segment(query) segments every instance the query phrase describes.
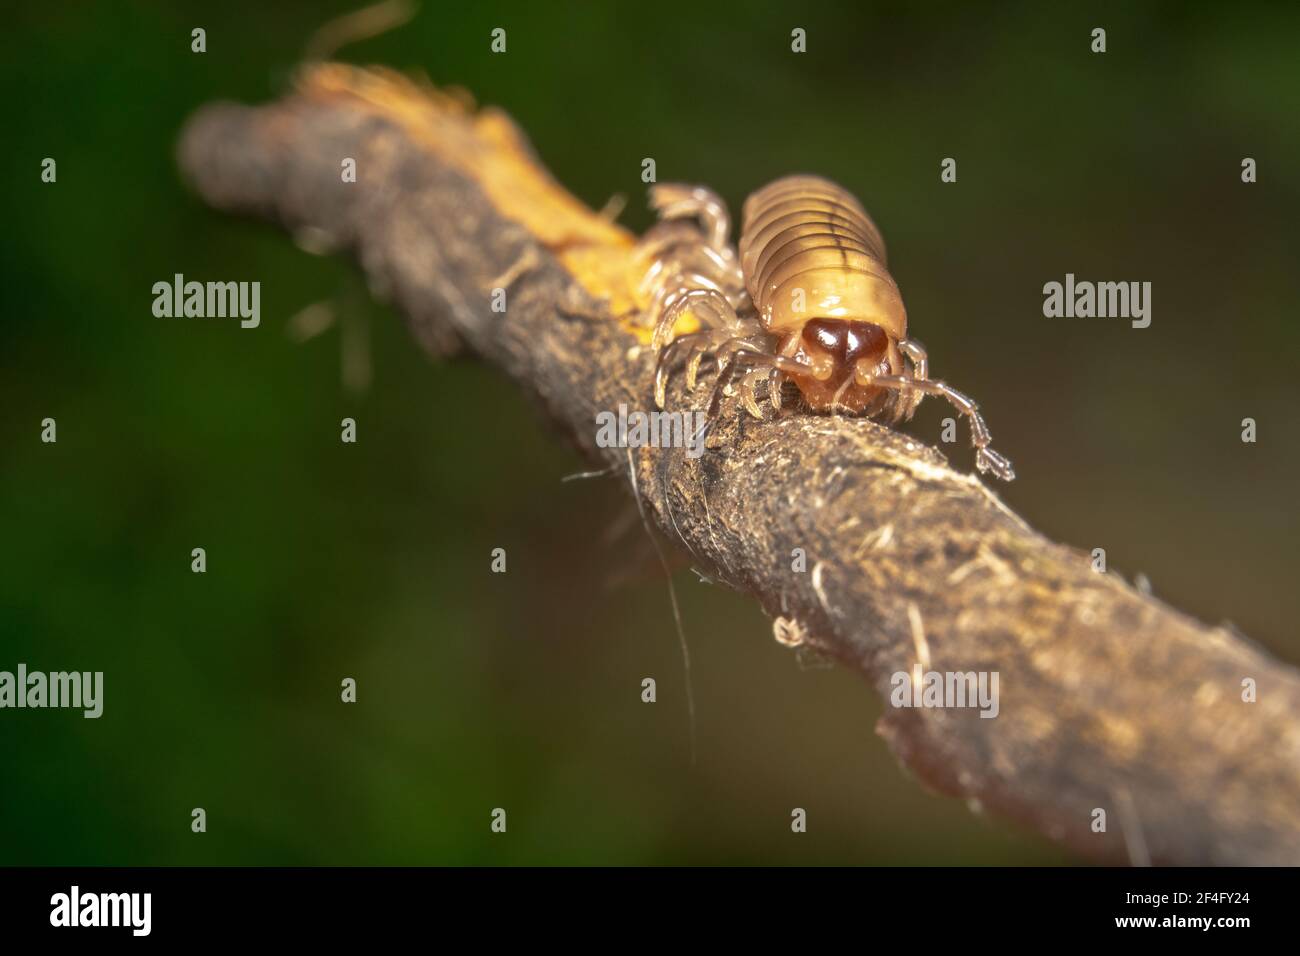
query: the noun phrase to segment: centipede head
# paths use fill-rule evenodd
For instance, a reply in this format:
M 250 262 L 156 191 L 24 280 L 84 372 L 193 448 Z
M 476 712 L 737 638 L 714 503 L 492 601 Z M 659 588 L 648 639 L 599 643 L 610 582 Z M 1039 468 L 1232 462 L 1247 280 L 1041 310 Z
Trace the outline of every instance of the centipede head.
M 798 347 L 793 356 L 799 363 L 809 366 L 810 374 L 789 374 L 810 408 L 816 411 L 846 411 L 856 414 L 876 415 L 883 413 L 891 417 L 898 398 L 897 392 L 881 387 L 859 385 L 853 380 L 858 363 L 863 363 L 879 374 L 899 374 L 904 366 L 895 341 L 881 325 L 857 320 L 818 318 L 807 321 L 798 333 Z

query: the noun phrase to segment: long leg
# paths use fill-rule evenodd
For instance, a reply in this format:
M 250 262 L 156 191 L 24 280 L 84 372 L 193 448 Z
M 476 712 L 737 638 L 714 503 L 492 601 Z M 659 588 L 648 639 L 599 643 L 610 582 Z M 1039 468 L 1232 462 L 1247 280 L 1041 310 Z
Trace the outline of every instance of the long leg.
M 661 314 L 652 337 L 651 345 L 657 352 L 666 345 L 678 319 L 689 306 L 702 306 L 704 311 L 711 311 L 716 320 L 714 324 L 726 327 L 735 325 L 738 321 L 735 311 L 724 295 L 715 288 L 695 287 L 684 291 L 676 290 L 665 297 Z
M 642 279 L 642 289 L 664 271 L 695 272 L 712 275 L 727 288 L 723 292 L 738 309 L 747 297 L 743 274 L 735 251 L 728 243 L 730 216 L 722 198 L 707 188 L 677 183 L 654 185 L 650 192 L 650 206 L 659 213 L 660 221 L 639 243 L 635 259 L 639 264 L 649 258 L 653 263 Z M 669 264 L 676 268 L 665 270 Z
M 754 344 L 737 339 L 732 341 L 737 344 L 725 360 L 719 354 L 720 370 L 709 402 L 704 424 L 696 434 L 695 441 L 704 441 L 718 417 L 723 397 L 738 368 L 743 364 L 771 367 L 770 374 L 760 369 L 751 369 L 742 383 L 742 403 L 751 414 L 761 419 L 763 415 L 753 391 L 758 382 L 758 375 L 769 375 L 769 389 L 780 389 L 781 374 L 793 374 L 806 375 L 809 371 L 807 366 L 793 359 L 763 351 Z M 779 410 L 779 397 L 773 400 L 773 406 Z
M 704 358 L 712 356 L 719 366 L 719 373 L 723 370 L 723 359 L 720 353 L 728 347 L 734 349 L 746 345 L 756 348 L 760 347 L 744 336 L 744 322 L 738 321 L 734 326 L 718 328 L 711 331 L 700 331 L 677 337 L 660 351 L 655 370 L 655 400 L 659 409 L 664 407 L 666 395 L 666 386 L 672 367 L 680 349 L 686 351 L 686 382 L 688 391 L 695 389 L 700 365 Z
M 706 423 L 700 434 L 706 434 L 718 415 L 726 388 L 734 377 L 736 370 L 743 364 L 766 366 L 783 373 L 805 375 L 810 371 L 803 363 L 764 351 L 756 343 L 735 339 L 734 346 L 725 359 L 719 351 L 720 372 L 714 388 L 706 414 Z M 745 402 L 747 409 L 758 418 L 763 418 L 755 400 L 752 408 Z
M 728 248 L 717 250 L 706 245 L 698 228 L 681 221 L 662 222 L 648 232 L 635 249 L 631 262 L 632 274 L 639 296 L 651 299 L 674 287 L 693 283 L 697 277 L 703 277 L 706 287 L 716 288 L 729 298 L 739 310 L 749 300 L 735 254 Z
M 786 378 L 780 368 L 773 368 L 769 374 L 768 381 L 768 398 L 774 412 L 780 413 L 782 406 L 782 389 Z
M 680 343 L 688 344 L 687 387 L 693 390 L 701 361 L 710 353 L 733 342 L 745 340 L 745 335 L 761 331 L 761 326 L 752 320 L 742 319 L 726 296 L 705 276 L 691 275 L 692 285 L 674 289 L 651 309 L 659 309 L 660 316 L 652 336 L 652 347 L 659 352 L 655 373 L 655 400 L 658 407 L 664 407 L 667 380 Z M 700 331 L 669 339 L 679 317 L 688 307 L 708 325 L 713 325 L 713 331 Z
M 777 367 L 767 368 L 760 366 L 749 370 L 742 379 L 739 389 L 740 399 L 743 406 L 753 417 L 762 420 L 765 416 L 759 403 L 757 389 L 760 384 L 766 383 L 768 389 L 779 388 L 781 369 Z
M 941 381 L 889 375 L 876 375 L 859 365 L 855 370 L 854 380 L 861 386 L 876 386 L 899 390 L 915 389 L 924 393 L 943 397 L 969 419 L 973 446 L 976 450 L 976 464 L 979 472 L 991 471 L 998 477 L 1007 481 L 1014 480 L 1014 470 L 1010 461 L 989 447 L 991 440 L 991 434 L 974 401 L 967 396 Z
M 913 366 L 910 377 L 922 381 L 928 380 L 928 355 L 923 345 L 914 339 L 904 339 L 899 341 L 898 347 L 904 356 L 912 362 Z M 923 399 L 925 392 L 918 390 L 912 390 L 910 399 L 903 406 L 898 417 L 902 420 L 910 419 Z
M 663 220 L 696 217 L 705 227 L 708 244 L 712 249 L 725 249 L 730 231 L 730 218 L 724 201 L 714 192 L 705 188 L 677 183 L 666 183 L 652 187 L 650 191 L 650 204 Z
M 696 347 L 694 341 L 698 336 L 694 335 L 687 335 L 675 339 L 659 352 L 655 368 L 654 391 L 656 408 L 663 409 L 666 403 L 666 388 L 671 369 L 673 359 L 684 346 L 691 349 Z
M 928 355 L 922 344 L 913 339 L 903 339 L 898 342 L 899 350 L 914 363 L 914 372 L 913 377 L 919 380 L 924 381 L 928 379 Z
M 699 367 L 704 358 L 711 354 L 713 350 L 734 336 L 734 330 L 718 329 L 713 331 L 692 333 L 673 339 L 659 354 L 655 371 L 655 399 L 657 407 L 663 408 L 666 401 L 666 385 L 676 358 L 681 350 L 686 353 L 686 383 L 688 391 L 693 391 L 697 383 Z

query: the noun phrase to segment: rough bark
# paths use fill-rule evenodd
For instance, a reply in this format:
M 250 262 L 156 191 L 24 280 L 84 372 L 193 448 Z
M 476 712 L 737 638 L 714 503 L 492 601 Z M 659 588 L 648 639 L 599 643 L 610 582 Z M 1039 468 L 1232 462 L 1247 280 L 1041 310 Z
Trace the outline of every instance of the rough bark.
M 211 104 L 194 115 L 181 138 L 180 164 L 202 198 L 217 208 L 276 220 L 310 243 L 356 254 L 376 295 L 394 300 L 423 344 L 440 353 L 462 342 L 523 386 L 592 459 L 621 470 L 659 530 L 713 578 L 755 598 L 789 635 L 859 671 L 887 702 L 878 730 L 902 762 L 927 784 L 1047 834 L 1092 859 L 1109 862 L 1300 864 L 1300 676 L 1235 633 L 1199 623 L 1108 574 L 1093 572 L 1087 555 L 1038 536 L 973 475 L 951 469 L 939 453 L 906 435 L 868 421 L 788 413 L 765 423 L 728 416 L 715 432 L 718 446 L 694 461 L 681 449 L 607 449 L 595 447 L 597 411 L 651 408 L 653 362 L 625 280 L 633 237 L 582 207 L 549 178 L 506 118 L 392 73 L 326 64 L 306 69 L 295 92 L 266 107 Z M 919 663 L 928 671 L 998 671 L 1001 713 L 985 720 L 973 709 L 905 709 L 890 707 L 891 676 Z M 703 408 L 709 389 L 686 393 L 675 377 L 668 408 Z M 508 288 L 507 313 L 490 311 L 491 289 Z M 357 160 L 358 182 L 341 182 L 343 157 Z M 1107 833 L 1092 832 L 1094 808 L 1107 810 Z M 1258 682 L 1258 702 L 1242 701 L 1244 678 Z M 807 571 L 792 571 L 794 548 L 807 554 Z

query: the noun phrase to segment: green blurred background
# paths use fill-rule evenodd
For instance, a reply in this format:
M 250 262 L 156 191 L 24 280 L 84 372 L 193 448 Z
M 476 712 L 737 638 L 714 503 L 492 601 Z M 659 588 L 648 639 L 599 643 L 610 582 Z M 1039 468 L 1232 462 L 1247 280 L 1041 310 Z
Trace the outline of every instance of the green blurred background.
M 1046 841 L 921 790 L 872 733 L 881 703 L 852 673 L 805 664 L 777 644 L 752 601 L 676 573 L 694 665 L 699 755 L 691 765 L 681 665 L 664 579 L 617 481 L 560 482 L 582 468 L 504 377 L 470 359 L 441 365 L 425 358 L 392 311 L 369 300 L 351 263 L 306 255 L 276 229 L 209 212 L 179 182 L 172 151 L 184 117 L 214 97 L 257 102 L 282 94 L 311 31 L 356 3 L 99 3 L 11 5 L 0 40 L 7 223 L 0 235 L 0 669 L 104 670 L 105 715 L 95 722 L 70 711 L 0 711 L 0 864 L 602 863 L 1058 863 L 1070 858 Z M 418 69 L 512 112 L 559 179 L 594 207 L 624 193 L 629 227 L 648 225 L 639 162 L 654 156 L 660 178 L 711 183 L 736 207 L 750 190 L 791 170 L 824 173 L 858 193 L 883 229 L 914 327 L 943 375 L 978 398 L 1021 478 L 999 492 L 1047 536 L 1106 551 L 1116 571 L 1148 574 L 1156 594 L 1208 622 L 1231 621 L 1282 658 L 1298 660 L 1296 223 L 1300 220 L 1300 13 L 1280 5 L 948 6 L 664 3 L 426 3 L 407 27 L 342 50 L 342 59 Z M 173 276 L 262 281 L 262 327 L 153 318 L 151 285 Z M 1136 331 L 1123 320 L 1043 318 L 1042 285 L 1069 272 L 1086 279 L 1153 281 L 1153 325 Z M 343 387 L 342 333 L 369 339 L 374 381 L 363 393 Z M 329 300 L 346 323 L 302 344 L 286 334 L 290 315 Z M 928 407 L 910 429 L 934 441 L 944 411 Z M 339 443 L 340 417 L 359 419 L 359 444 Z M 508 835 L 489 833 L 491 808 L 508 809 Z M 493 547 L 508 549 L 508 574 L 488 573 Z M 809 833 L 790 834 L 793 806 L 809 810 Z M 489 54 L 489 32 L 507 28 L 508 54 Z M 357 678 L 359 703 L 339 703 L 339 682 Z M 1092 27 L 1107 28 L 1109 53 L 1089 52 Z M 642 677 L 658 679 L 659 703 L 640 703 Z M 940 184 L 939 161 L 958 159 L 958 183 Z M 190 808 L 207 809 L 208 833 L 190 833 Z M 1258 160 L 1259 183 L 1241 184 L 1242 157 Z M 190 573 L 190 550 L 207 548 L 208 573 Z M 58 444 L 39 442 L 44 417 L 58 419 Z M 207 29 L 208 53 L 190 53 L 192 27 Z M 794 26 L 808 30 L 808 53 L 789 52 Z M 45 156 L 58 160 L 57 185 L 39 182 Z M 1240 442 L 1245 416 L 1258 420 L 1258 444 Z

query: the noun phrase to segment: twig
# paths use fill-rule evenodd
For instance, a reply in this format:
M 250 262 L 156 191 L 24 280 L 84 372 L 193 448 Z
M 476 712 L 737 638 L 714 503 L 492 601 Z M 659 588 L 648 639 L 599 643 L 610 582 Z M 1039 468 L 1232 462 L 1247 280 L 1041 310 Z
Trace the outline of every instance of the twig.
M 1087 556 L 1039 537 L 974 476 L 951 470 L 939 453 L 896 431 L 863 420 L 788 414 L 766 423 L 729 418 L 717 429 L 720 447 L 692 460 L 683 449 L 639 449 L 632 453 L 641 505 L 667 539 L 685 548 L 706 576 L 753 596 L 807 646 L 861 672 L 887 703 L 878 730 L 901 761 L 928 784 L 1030 826 L 1097 860 L 1126 863 L 1134 846 L 1153 863 L 1300 864 L 1300 675 L 1235 634 L 1198 623 L 1111 575 L 1092 572 Z M 181 165 L 205 200 L 219 208 L 277 220 L 292 232 L 313 228 L 355 252 L 374 288 L 392 295 L 423 343 L 464 342 L 524 386 L 600 465 L 626 467 L 626 450 L 596 448 L 596 412 L 648 407 L 653 363 L 627 282 L 632 235 L 575 201 L 545 173 L 512 123 L 497 111 L 470 112 L 462 100 L 389 72 L 326 64 L 305 69 L 296 92 L 269 106 L 210 105 L 194 116 L 181 139 Z M 919 637 L 935 671 L 998 672 L 1001 700 L 997 718 L 984 720 L 975 709 L 889 707 L 892 674 L 913 672 Z M 676 376 L 669 407 L 700 409 L 709 389 L 686 395 Z M 510 277 L 506 313 L 490 309 L 494 281 Z M 341 182 L 342 158 L 357 160 L 357 182 Z M 1258 701 L 1242 701 L 1246 677 L 1257 683 Z M 796 547 L 806 553 L 808 571 L 791 570 Z M 1095 809 L 1106 810 L 1106 832 L 1094 832 Z

